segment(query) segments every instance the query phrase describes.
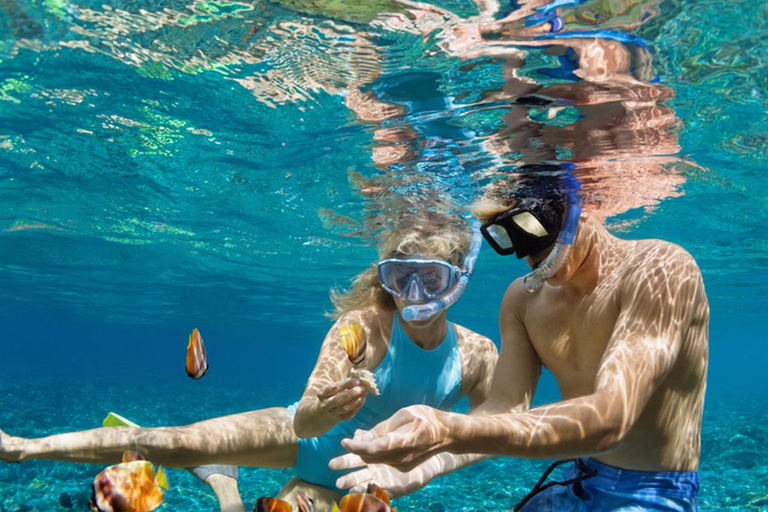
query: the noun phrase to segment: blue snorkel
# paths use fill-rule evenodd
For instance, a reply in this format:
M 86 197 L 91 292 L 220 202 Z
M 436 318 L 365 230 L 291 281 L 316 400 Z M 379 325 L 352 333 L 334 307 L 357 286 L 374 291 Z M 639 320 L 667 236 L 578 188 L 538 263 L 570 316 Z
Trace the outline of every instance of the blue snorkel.
M 562 266 L 565 262 L 576 237 L 581 211 L 581 202 L 579 192 L 580 184 L 572 172 L 575 166 L 570 165 L 568 169 L 568 174 L 562 178 L 566 187 L 566 200 L 567 208 L 563 225 L 554 247 L 545 260 L 532 271 L 524 277 L 523 283 L 526 291 L 531 294 L 540 289 L 546 280 L 553 276 Z
M 473 223 L 473 235 L 470 247 L 463 263 L 461 273 L 456 283 L 444 294 L 434 300 L 423 304 L 407 306 L 402 311 L 402 316 L 405 321 L 418 321 L 427 319 L 446 309 L 451 306 L 460 298 L 467 286 L 470 278 L 473 274 L 474 268 L 482 243 L 482 236 L 479 230 L 479 223 Z

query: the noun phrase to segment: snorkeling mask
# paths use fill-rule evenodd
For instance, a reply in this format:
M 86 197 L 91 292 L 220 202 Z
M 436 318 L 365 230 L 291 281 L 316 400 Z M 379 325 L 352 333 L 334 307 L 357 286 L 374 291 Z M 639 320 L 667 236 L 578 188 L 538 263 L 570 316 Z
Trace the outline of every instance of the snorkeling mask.
M 527 166 L 540 168 L 559 167 L 569 171 L 566 175 L 559 178 L 559 186 L 567 190 L 562 194 L 549 195 L 545 198 L 535 197 L 527 197 L 520 199 L 508 210 L 499 214 L 485 222 L 479 229 L 483 236 L 497 253 L 501 255 L 516 254 L 518 258 L 534 255 L 544 250 L 554 242 L 554 248 L 540 264 L 524 277 L 524 285 L 527 293 L 533 293 L 542 287 L 544 282 L 555 274 L 565 262 L 575 239 L 581 211 L 581 204 L 578 192 L 580 185 L 573 173 L 574 165 L 561 164 L 560 166 Z
M 378 275 L 379 281 L 384 289 L 393 296 L 407 301 L 414 304 L 422 304 L 434 299 L 443 294 L 453 285 L 460 274 L 460 268 L 445 261 L 434 259 L 401 259 L 393 258 L 384 260 L 378 263 Z
M 407 300 L 412 304 L 404 308 L 401 314 L 406 321 L 418 321 L 427 319 L 454 304 L 463 293 L 474 270 L 474 266 L 482 243 L 482 239 L 476 223 L 471 244 L 461 268 L 441 260 L 401 259 L 389 259 L 379 262 L 378 267 L 379 282 L 386 291 L 395 297 Z
M 541 252 L 551 245 L 556 239 L 562 225 L 564 208 L 561 202 L 553 199 L 523 198 L 519 200 L 508 210 L 494 217 L 483 224 L 480 229 L 483 236 L 497 253 L 501 255 L 516 254 L 518 259 Z

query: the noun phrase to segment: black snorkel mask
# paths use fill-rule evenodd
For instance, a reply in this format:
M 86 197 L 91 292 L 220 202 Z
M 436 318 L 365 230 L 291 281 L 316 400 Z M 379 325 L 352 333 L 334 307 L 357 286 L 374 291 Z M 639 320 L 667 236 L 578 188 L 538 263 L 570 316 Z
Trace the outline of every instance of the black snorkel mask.
M 484 238 L 498 254 L 505 255 L 516 254 L 518 259 L 537 254 L 551 246 L 557 239 L 562 227 L 565 208 L 563 202 L 557 199 L 527 198 L 521 198 L 508 210 L 499 214 L 485 222 L 480 229 Z
M 542 287 L 547 280 L 554 276 L 565 263 L 576 238 L 581 212 L 580 184 L 575 174 L 576 166 L 565 161 L 554 164 L 549 163 L 521 166 L 518 170 L 530 173 L 528 185 L 514 195 L 518 199 L 511 208 L 493 217 L 481 226 L 481 233 L 496 252 L 502 255 L 516 254 L 518 258 L 535 255 L 552 246 L 545 259 L 539 262 L 532 271 L 522 278 L 526 293 L 534 293 Z M 556 177 L 543 173 L 557 172 Z

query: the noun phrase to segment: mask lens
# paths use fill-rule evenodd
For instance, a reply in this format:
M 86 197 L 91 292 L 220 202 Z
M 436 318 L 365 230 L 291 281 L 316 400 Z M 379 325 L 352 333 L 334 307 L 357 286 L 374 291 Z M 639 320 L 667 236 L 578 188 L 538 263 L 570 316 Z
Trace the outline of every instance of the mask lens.
M 408 290 L 410 286 L 415 286 L 421 289 L 422 293 L 427 295 L 431 298 L 442 293 L 451 286 L 454 271 L 452 266 L 446 263 L 433 261 L 401 260 L 384 260 L 379 265 L 379 278 L 382 285 L 388 292 L 399 296 Z
M 429 264 L 421 267 L 418 272 L 420 281 L 425 291 L 432 295 L 436 295 L 440 294 L 446 290 L 450 284 L 451 269 L 443 265 Z
M 549 235 L 546 229 L 534 215 L 527 211 L 516 214 L 512 218 L 513 222 L 528 234 L 538 237 L 543 237 Z
M 410 279 L 411 273 L 406 266 L 390 261 L 379 263 L 379 278 L 382 284 L 390 293 L 399 294 L 405 289 Z
M 511 249 L 513 246 L 512 240 L 511 240 L 507 231 L 504 227 L 496 224 L 488 225 L 486 231 L 493 239 L 500 248 L 504 250 Z

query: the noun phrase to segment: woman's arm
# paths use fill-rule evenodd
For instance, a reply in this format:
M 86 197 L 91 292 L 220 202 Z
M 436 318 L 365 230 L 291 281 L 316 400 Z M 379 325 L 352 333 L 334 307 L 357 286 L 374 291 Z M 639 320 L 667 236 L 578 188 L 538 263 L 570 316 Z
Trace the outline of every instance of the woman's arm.
M 355 311 L 344 315 L 334 324 L 325 337 L 315 366 L 310 376 L 304 393 L 294 416 L 294 429 L 298 437 L 306 438 L 319 436 L 327 432 L 340 422 L 352 418 L 364 404 L 368 392 L 358 379 L 348 377 L 353 366 L 340 343 L 340 332 L 343 327 L 352 323 L 358 323 L 362 325 L 369 337 L 377 325 L 376 315 L 371 312 L 359 312 Z M 369 343 L 367 351 L 367 362 L 372 359 L 373 344 Z

